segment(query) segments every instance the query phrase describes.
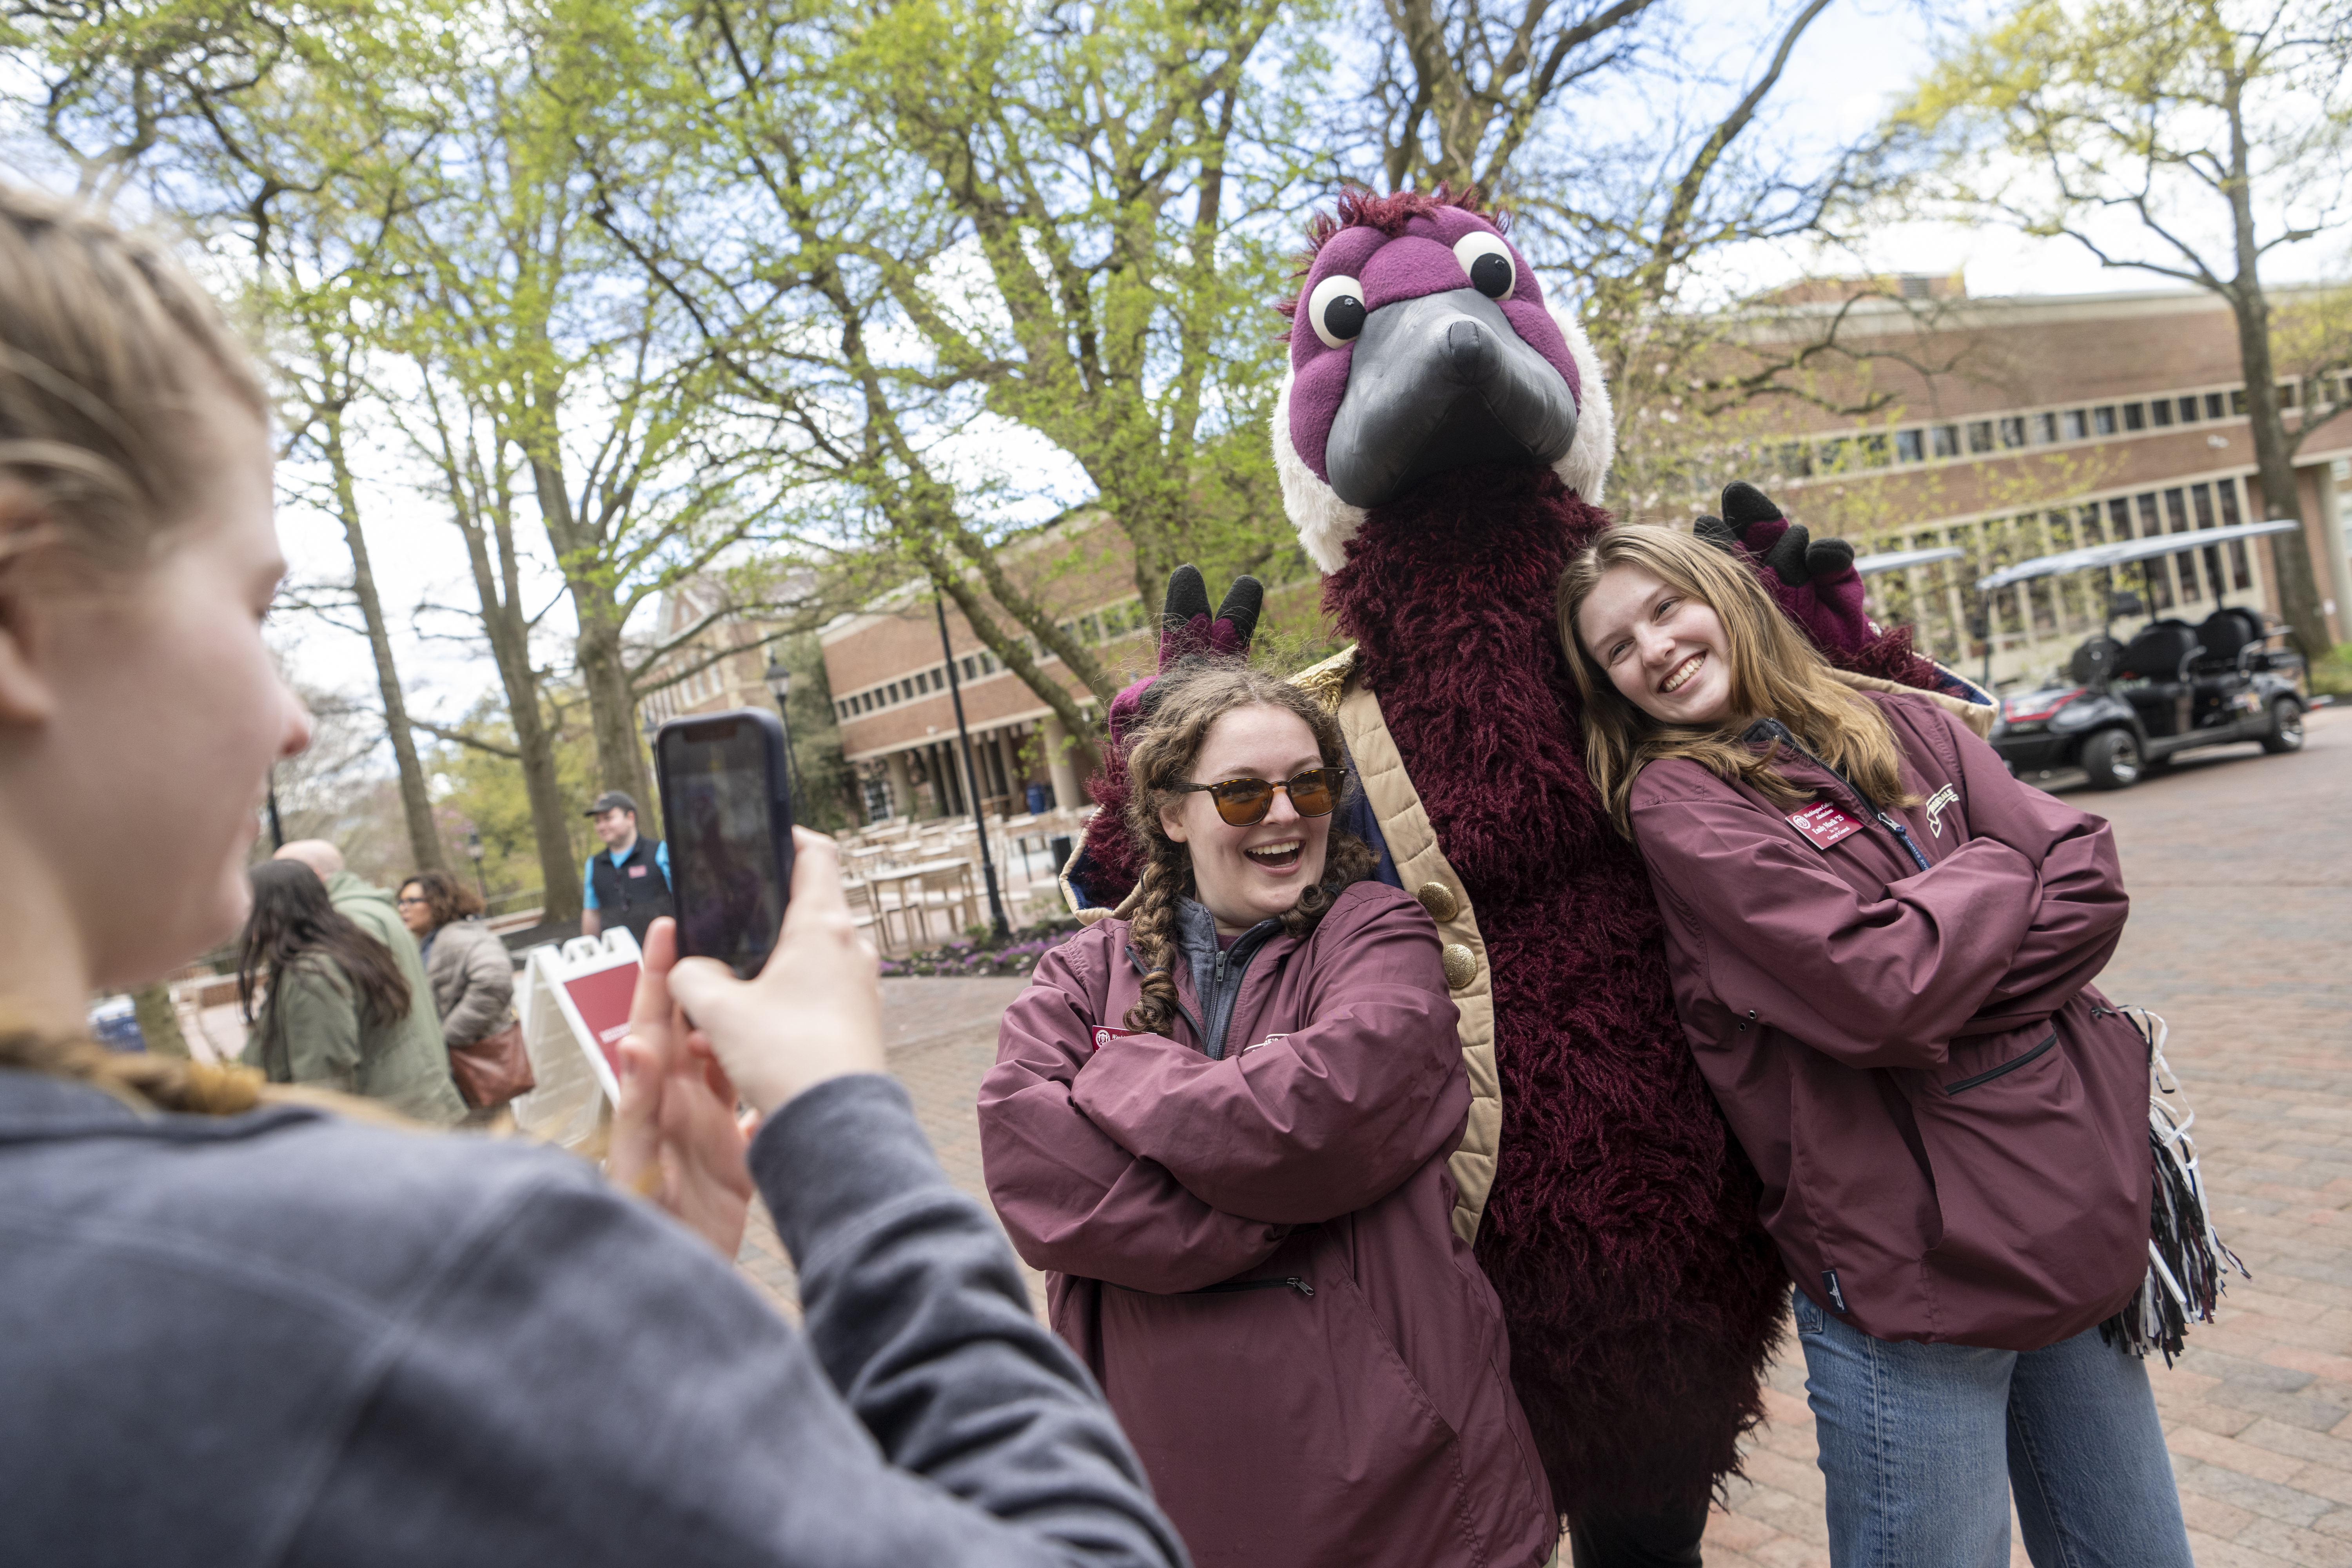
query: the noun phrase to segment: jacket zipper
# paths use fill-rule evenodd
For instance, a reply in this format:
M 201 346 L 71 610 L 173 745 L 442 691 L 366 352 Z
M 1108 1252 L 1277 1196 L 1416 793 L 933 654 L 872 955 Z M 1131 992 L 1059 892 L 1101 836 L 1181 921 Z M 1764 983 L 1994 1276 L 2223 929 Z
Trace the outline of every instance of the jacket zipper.
M 1785 742 L 1819 767 L 1837 783 L 1864 813 L 1893 834 L 1907 852 L 1918 869 L 1924 871 L 1931 869 L 1932 864 L 1904 825 L 1885 811 L 1871 804 L 1842 773 L 1813 753 L 1778 720 L 1767 719 L 1759 722 L 1771 737 Z
M 2046 1038 L 2029 1051 L 1990 1069 L 1944 1086 L 1944 1092 L 1948 1096 L 1977 1087 L 2028 1065 L 2051 1049 L 2057 1042 L 2057 1034 L 2054 1029 Z
M 1225 1281 L 1184 1291 L 1165 1293 L 1171 1295 L 1230 1293 L 1281 1289 L 1292 1289 L 1307 1300 L 1317 1294 L 1310 1282 L 1297 1275 L 1278 1278 L 1263 1278 Z M 1117 1282 L 1104 1281 L 1115 1289 L 1143 1294 L 1152 1294 Z
M 1236 1292 L 1276 1289 L 1288 1289 L 1309 1300 L 1316 1294 L 1313 1286 L 1301 1277 L 1289 1276 L 1277 1279 L 1270 1278 L 1225 1281 L 1182 1293 L 1195 1294 Z

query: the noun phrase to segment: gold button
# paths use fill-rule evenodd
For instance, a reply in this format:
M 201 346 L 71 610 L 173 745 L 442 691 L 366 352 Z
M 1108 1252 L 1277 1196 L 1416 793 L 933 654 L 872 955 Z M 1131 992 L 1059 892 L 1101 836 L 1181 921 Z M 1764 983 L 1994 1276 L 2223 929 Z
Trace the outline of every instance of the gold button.
M 1463 943 L 1446 943 L 1442 950 L 1441 958 L 1449 989 L 1458 991 L 1468 986 L 1477 974 L 1477 962 L 1470 948 Z
M 1429 881 L 1420 886 L 1415 895 L 1418 900 L 1434 921 L 1444 922 L 1453 920 L 1459 911 L 1460 902 L 1453 890 L 1442 882 Z

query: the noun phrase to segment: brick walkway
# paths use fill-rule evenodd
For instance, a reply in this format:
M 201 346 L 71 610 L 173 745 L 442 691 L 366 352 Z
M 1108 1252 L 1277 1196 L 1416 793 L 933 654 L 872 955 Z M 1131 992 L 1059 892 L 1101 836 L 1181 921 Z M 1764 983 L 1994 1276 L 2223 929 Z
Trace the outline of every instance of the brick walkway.
M 2255 1274 L 2226 1295 L 2220 1323 L 2192 1330 L 2189 1351 L 2175 1368 L 2151 1367 L 2200 1568 L 2352 1568 L 2352 711 L 2315 713 L 2304 753 L 2273 759 L 2237 749 L 2183 763 L 2126 793 L 2074 796 L 2115 821 L 2136 910 L 2121 950 L 2102 984 L 2117 1000 L 2151 1005 L 2172 1024 L 2168 1055 L 2199 1113 L 2197 1135 L 2224 1234 Z M 993 1053 L 994 1016 L 1020 982 L 900 980 L 885 984 L 893 1070 L 908 1084 L 948 1171 L 970 1191 L 982 1192 L 972 1094 Z M 1707 1568 L 1827 1568 L 1820 1476 L 1800 1363 L 1782 1363 L 1771 1374 L 1770 1419 L 1706 1536 Z M 748 1273 L 789 1307 L 791 1276 L 769 1230 L 756 1223 L 741 1259 Z

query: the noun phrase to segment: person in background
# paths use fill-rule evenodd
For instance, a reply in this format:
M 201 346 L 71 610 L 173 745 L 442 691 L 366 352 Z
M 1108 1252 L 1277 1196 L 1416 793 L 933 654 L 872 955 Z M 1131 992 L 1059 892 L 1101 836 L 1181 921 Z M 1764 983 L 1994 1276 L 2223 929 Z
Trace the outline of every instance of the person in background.
M 506 1026 L 512 1016 L 513 961 L 504 942 L 477 918 L 483 907 L 476 893 L 446 870 L 431 869 L 415 874 L 401 886 L 394 905 L 420 946 L 446 1047 L 452 1052 L 477 1043 Z M 496 1118 L 498 1107 L 485 1106 L 468 1112 L 468 1123 L 486 1124 Z
M 393 894 L 349 871 L 342 853 L 331 842 L 320 838 L 290 841 L 276 851 L 272 859 L 298 862 L 310 868 L 322 882 L 335 909 L 379 941 L 400 960 L 417 948 L 416 940 L 395 907 Z M 420 1002 L 430 994 L 422 984 L 421 961 L 412 980 Z
M 583 935 L 599 935 L 609 922 L 627 926 L 642 949 L 652 920 L 675 914 L 667 846 L 662 840 L 647 838 L 638 834 L 636 804 L 629 795 L 616 790 L 602 794 L 586 812 L 606 852 L 591 856 L 583 868 Z
M 1017 1264 L 991 1217 L 947 1180 L 884 1059 L 877 963 L 851 923 L 831 842 L 803 833 L 782 940 L 755 982 L 701 959 L 676 964 L 670 922 L 652 927 L 622 1058 L 610 1181 L 569 1153 L 521 1142 L 368 1125 L 261 1083 L 248 1069 L 97 1048 L 84 1035 L 89 995 L 147 982 L 235 934 L 252 898 L 247 868 L 268 768 L 308 744 L 310 720 L 281 678 L 261 628 L 287 565 L 274 531 L 269 395 L 217 309 L 167 255 L 74 206 L 0 185 L 0 845 L 16 876 L 0 921 L 0 1563 L 193 1568 L 261 1561 L 291 1568 L 1183 1568 L 1185 1556 L 1097 1390 L 1031 1310 Z M 791 1326 L 712 1248 L 757 1184 L 798 1268 L 803 1320 Z M 327 903 L 310 872 L 273 864 L 261 875 L 310 908 Z M 737 1093 L 764 1118 L 748 1150 L 734 1118 Z
M 274 1082 L 311 1084 L 381 1101 L 404 1115 L 431 1125 L 451 1125 L 462 1120 L 467 1110 L 451 1077 L 438 1023 L 429 1005 L 419 1005 L 394 952 L 332 906 L 324 886 L 307 865 L 276 859 L 252 868 L 253 902 L 240 956 L 237 988 L 249 1031 L 243 1059 Z M 267 1000 L 258 1001 L 266 978 Z

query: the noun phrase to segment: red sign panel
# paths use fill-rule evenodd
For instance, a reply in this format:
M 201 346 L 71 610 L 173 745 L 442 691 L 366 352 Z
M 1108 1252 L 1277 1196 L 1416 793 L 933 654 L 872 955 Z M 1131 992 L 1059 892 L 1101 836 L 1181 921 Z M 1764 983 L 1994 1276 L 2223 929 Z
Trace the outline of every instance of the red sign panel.
M 618 1079 L 617 1047 L 625 1035 L 640 966 L 633 962 L 561 982 L 571 1004 L 575 1008 L 590 1037 L 594 1040 Z

